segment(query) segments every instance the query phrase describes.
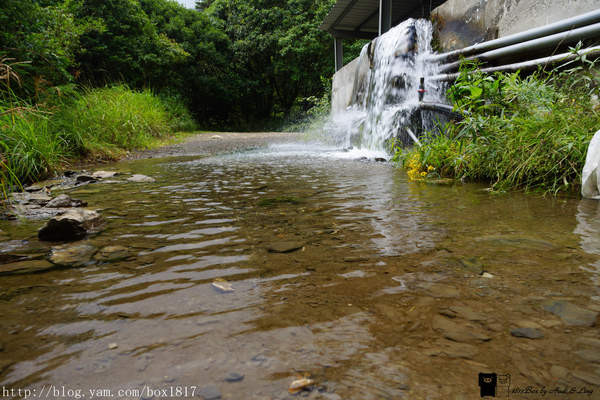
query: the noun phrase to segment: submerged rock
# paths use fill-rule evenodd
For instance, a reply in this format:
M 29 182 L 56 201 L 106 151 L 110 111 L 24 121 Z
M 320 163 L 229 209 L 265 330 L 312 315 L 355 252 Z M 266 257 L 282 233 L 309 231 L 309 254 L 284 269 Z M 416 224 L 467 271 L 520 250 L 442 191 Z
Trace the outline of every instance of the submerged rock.
M 97 180 L 96 178 L 90 175 L 87 175 L 83 174 L 78 176 L 77 175 L 76 182 L 79 183 L 96 182 Z
M 100 171 L 95 171 L 92 175 L 93 178 L 102 179 L 111 178 L 117 175 L 119 173 L 115 171 L 106 171 L 98 170 Z
M 112 262 L 122 260 L 127 258 L 130 256 L 129 249 L 123 246 L 115 245 L 113 246 L 107 246 L 102 248 L 95 254 L 94 259 L 98 261 L 107 262 Z
M 67 267 L 79 267 L 87 265 L 91 262 L 92 257 L 97 249 L 92 245 L 81 243 L 59 246 L 52 249 L 49 258 L 50 262 L 56 265 Z
M 79 207 L 87 206 L 87 202 L 80 200 L 73 199 L 69 196 L 65 194 L 61 194 L 50 201 L 46 205 L 46 207 L 51 208 L 58 208 Z
M 10 252 L 17 249 L 24 247 L 28 244 L 28 241 L 24 240 L 10 240 L 8 241 L 0 242 L 0 254 Z
M 284 241 L 280 242 L 273 243 L 268 246 L 267 250 L 272 253 L 289 253 L 301 249 L 304 245 L 304 243 L 293 241 Z
M 199 389 L 197 393 L 197 395 L 201 398 L 205 400 L 217 400 L 221 399 L 221 394 L 219 390 L 216 386 L 212 385 L 210 385 Z
M 470 324 L 464 324 L 458 323 L 453 320 L 438 315 L 433 318 L 432 325 L 433 329 L 438 332 L 444 337 L 451 340 L 464 343 L 475 342 L 484 342 L 492 339 L 480 328 Z
M 588 371 L 578 370 L 574 370 L 576 371 L 572 371 L 572 376 L 586 383 L 593 385 L 600 386 L 600 375 Z
M 61 215 L 56 216 L 50 219 L 45 226 L 38 231 L 38 236 L 41 241 L 70 241 L 82 239 L 89 232 L 97 228 L 102 222 L 101 216 L 96 211 L 84 209 L 74 209 L 68 211 Z
M 314 384 L 314 380 L 306 378 L 302 378 L 294 381 L 290 384 L 288 391 L 293 394 L 305 389 L 307 389 Z
M 28 260 L 1 265 L 0 266 L 0 276 L 11 275 L 29 274 L 34 273 L 44 272 L 56 268 L 53 264 L 45 260 Z
M 211 286 L 218 291 L 224 293 L 233 292 L 234 290 L 231 284 L 225 280 L 221 278 L 217 278 L 212 282 Z
M 596 363 L 600 363 L 600 349 L 596 348 L 595 349 L 591 349 L 581 350 L 574 352 L 574 354 L 586 361 Z
M 460 294 L 459 290 L 452 286 L 440 283 L 435 283 L 428 286 L 430 287 L 424 286 L 431 293 L 433 297 L 440 298 L 459 298 Z
M 61 184 L 63 181 L 59 179 L 50 179 L 52 180 L 48 180 L 36 183 L 29 186 L 24 189 L 27 192 L 38 192 L 42 190 L 46 190 L 50 188 Z
M 30 195 L 29 198 L 25 204 L 36 205 L 43 206 L 50 202 L 52 199 L 49 195 L 44 192 L 38 192 Z
M 245 375 L 234 372 L 231 372 L 233 373 L 229 373 L 225 378 L 225 381 L 228 382 L 232 383 L 235 382 L 239 382 L 243 380 Z
M 144 175 L 140 174 L 136 174 L 127 179 L 127 181 L 132 182 L 140 183 L 147 182 L 155 182 L 155 179 L 151 177 Z
M 516 328 L 511 330 L 510 332 L 512 336 L 522 338 L 535 339 L 539 339 L 544 337 L 544 334 L 539 330 L 535 328 L 525 327 L 519 327 L 521 328 Z
M 451 306 L 445 309 L 440 310 L 440 314 L 452 318 L 456 318 L 456 317 L 464 319 L 471 321 L 475 321 L 479 322 L 487 320 L 488 318 L 487 314 L 473 310 L 471 307 L 465 306 L 455 305 L 457 306 Z
M 594 312 L 565 301 L 560 300 L 558 301 L 548 301 L 542 304 L 543 309 L 560 317 L 567 325 L 576 326 L 586 326 L 590 327 L 595 325 L 598 316 L 598 312 Z

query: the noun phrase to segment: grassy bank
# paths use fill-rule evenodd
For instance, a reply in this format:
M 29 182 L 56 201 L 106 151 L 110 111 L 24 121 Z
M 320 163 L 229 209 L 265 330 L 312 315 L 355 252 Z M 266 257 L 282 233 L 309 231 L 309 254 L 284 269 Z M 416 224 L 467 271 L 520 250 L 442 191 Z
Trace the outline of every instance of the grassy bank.
M 44 107 L 35 107 L 6 94 L 0 101 L 0 144 L 2 148 L 0 163 L 0 175 L 2 189 L 6 190 L 50 176 L 70 161 L 81 159 L 115 159 L 123 155 L 125 151 L 145 148 L 175 132 L 195 129 L 195 124 L 185 106 L 178 99 L 155 96 L 151 91 L 133 91 L 124 86 L 85 90 L 81 93 L 72 93 L 60 99 L 54 98 Z
M 490 75 L 482 74 L 474 64 L 462 64 L 459 77 L 448 92 L 448 97 L 456 109 L 465 116 L 463 121 L 445 126 L 445 135 L 430 135 L 425 138 L 422 146 L 397 152 L 396 157 L 406 167 L 410 178 L 414 180 L 453 178 L 464 180 L 490 182 L 492 189 L 501 191 L 518 189 L 556 193 L 576 191 L 580 188 L 581 174 L 589 142 L 593 135 L 600 127 L 599 81 L 594 64 L 587 62 L 582 66 L 553 73 L 539 72 L 523 77 L 517 73 L 497 73 Z

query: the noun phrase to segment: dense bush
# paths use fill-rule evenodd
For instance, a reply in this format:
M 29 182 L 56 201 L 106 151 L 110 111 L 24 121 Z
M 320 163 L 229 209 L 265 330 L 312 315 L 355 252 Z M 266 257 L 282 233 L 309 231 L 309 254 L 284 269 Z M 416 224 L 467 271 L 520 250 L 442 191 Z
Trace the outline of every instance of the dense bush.
M 449 91 L 448 96 L 457 110 L 463 113 L 464 118 L 461 122 L 447 126 L 446 135 L 431 135 L 423 140 L 423 145 L 399 154 L 413 179 L 448 177 L 470 180 L 489 181 L 495 190 L 521 189 L 530 190 L 541 190 L 547 192 L 572 191 L 579 188 L 587 147 L 592 136 L 600 127 L 600 106 L 598 102 L 598 81 L 594 73 L 595 65 L 588 63 L 583 67 L 552 73 L 540 71 L 524 77 L 517 73 L 498 73 L 491 75 L 484 74 L 474 65 L 465 62 L 461 68 L 459 77 Z

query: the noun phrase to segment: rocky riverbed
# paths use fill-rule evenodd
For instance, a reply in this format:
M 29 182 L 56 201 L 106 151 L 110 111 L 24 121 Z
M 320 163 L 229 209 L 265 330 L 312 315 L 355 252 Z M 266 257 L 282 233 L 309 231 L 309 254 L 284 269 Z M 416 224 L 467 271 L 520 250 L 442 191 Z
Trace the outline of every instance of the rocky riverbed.
M 597 398 L 600 394 L 599 274 L 600 256 L 600 209 L 595 201 L 546 198 L 525 194 L 491 195 L 479 185 L 432 185 L 409 182 L 403 172 L 390 165 L 289 144 L 298 137 L 272 134 L 242 142 L 223 134 L 222 138 L 198 137 L 163 151 L 146 152 L 143 158 L 77 171 L 57 180 L 38 184 L 15 196 L 12 218 L 0 221 L 0 383 L 6 387 L 41 389 L 50 385 L 85 391 L 96 388 L 138 390 L 132 398 L 161 398 L 164 390 L 204 399 L 289 399 L 299 397 L 318 399 L 479 399 L 479 373 L 496 374 L 498 398 L 555 398 Z M 57 223 L 84 228 L 73 238 L 39 236 L 54 218 Z M 267 147 L 274 140 L 284 144 Z

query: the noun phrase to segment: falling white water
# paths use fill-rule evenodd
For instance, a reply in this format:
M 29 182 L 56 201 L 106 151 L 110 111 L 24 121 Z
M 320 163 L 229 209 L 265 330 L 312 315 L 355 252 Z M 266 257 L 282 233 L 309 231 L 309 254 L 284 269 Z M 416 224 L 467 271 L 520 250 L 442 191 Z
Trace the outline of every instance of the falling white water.
M 420 77 L 425 77 L 425 101 L 443 102 L 443 89 L 434 82 L 429 82 L 427 77 L 437 74 L 438 65 L 425 59 L 432 53 L 431 42 L 433 29 L 430 21 L 409 19 L 363 47 L 359 60 L 354 83 L 352 103 L 346 110 L 332 114 L 326 128 L 336 145 L 375 151 L 387 151 L 391 139 L 395 138 L 405 145 L 411 144 L 415 141 L 411 137 L 428 128 L 429 113 L 418 110 L 419 96 L 418 92 Z

